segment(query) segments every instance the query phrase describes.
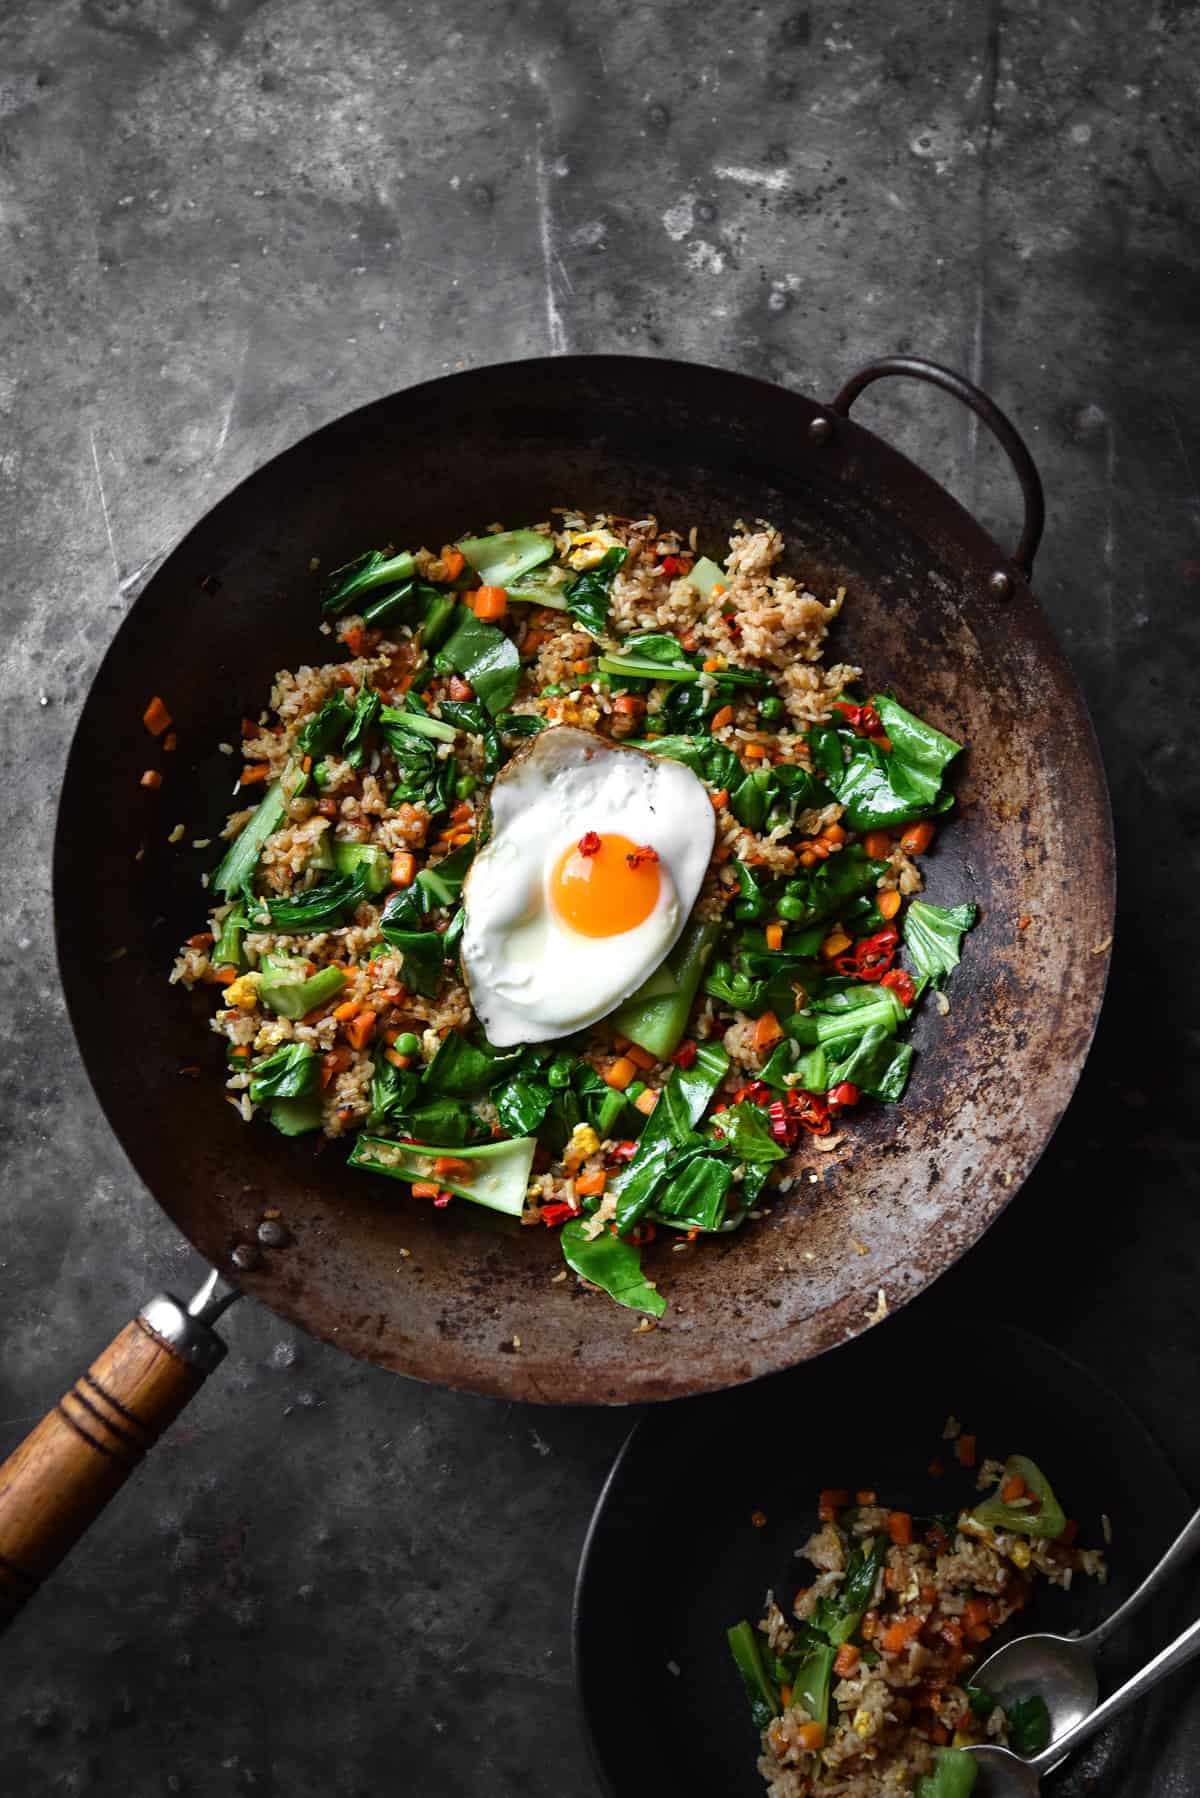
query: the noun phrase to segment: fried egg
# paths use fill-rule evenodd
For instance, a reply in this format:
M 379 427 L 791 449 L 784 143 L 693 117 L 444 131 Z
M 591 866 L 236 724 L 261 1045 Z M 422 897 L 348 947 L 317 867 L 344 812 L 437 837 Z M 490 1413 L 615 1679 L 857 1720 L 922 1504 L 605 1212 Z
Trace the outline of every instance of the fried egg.
M 688 768 L 571 727 L 546 728 L 500 772 L 491 792 L 491 838 L 476 857 L 465 884 L 461 959 L 473 1008 L 491 1042 L 500 1047 L 562 1038 L 607 1015 L 643 983 L 675 945 L 697 897 L 714 847 L 715 815 L 705 787 Z

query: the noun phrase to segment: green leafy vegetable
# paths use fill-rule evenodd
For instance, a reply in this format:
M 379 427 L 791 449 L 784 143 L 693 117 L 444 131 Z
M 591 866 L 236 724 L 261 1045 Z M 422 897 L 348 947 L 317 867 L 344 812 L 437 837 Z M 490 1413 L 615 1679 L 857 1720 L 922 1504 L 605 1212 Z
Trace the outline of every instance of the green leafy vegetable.
M 547 563 L 508 583 L 505 588 L 510 601 L 521 603 L 534 603 L 557 610 L 567 610 L 566 588 L 573 577 L 569 570 L 557 564 Z
M 814 755 L 846 811 L 844 821 L 850 829 L 865 831 L 898 826 L 946 809 L 953 801 L 941 791 L 942 774 L 951 759 L 962 751 L 959 745 L 882 694 L 873 700 L 893 748 L 886 750 L 875 740 L 846 735 L 844 739 L 849 756 L 841 767 L 843 734 L 824 726 L 809 730 Z
M 252 925 L 262 929 L 261 919 L 266 919 L 265 928 L 281 933 L 317 933 L 343 924 L 363 900 L 367 890 L 365 874 L 360 867 L 352 874 L 322 882 L 288 899 L 267 897 L 248 900 Z
M 434 664 L 440 671 L 454 670 L 469 682 L 478 698 L 493 716 L 505 710 L 511 703 L 520 679 L 520 658 L 516 645 L 510 637 L 490 623 L 478 618 L 466 606 L 459 606 L 455 612 L 450 633 L 437 653 Z
M 505 588 L 552 558 L 554 551 L 553 538 L 528 529 L 516 529 L 472 539 L 461 539 L 457 546 L 479 579 L 480 584 Z
M 386 908 L 379 928 L 386 941 L 401 952 L 404 985 L 425 997 L 435 997 L 441 982 L 445 957 L 444 936 L 436 930 L 416 930 L 400 929 L 388 923 Z
M 363 687 L 358 695 L 351 724 L 346 734 L 342 747 L 343 758 L 354 768 L 361 769 L 367 756 L 369 734 L 381 711 L 382 702 L 379 693 L 373 689 Z
M 947 766 L 961 751 L 962 745 L 908 711 L 887 695 L 876 695 L 874 701 L 885 733 L 892 745 L 892 754 L 904 764 L 909 783 L 925 793 L 925 802 L 932 807 L 939 798 L 942 779 Z
M 403 709 L 383 706 L 378 717 L 382 733 L 397 754 L 401 753 L 405 743 L 415 736 L 443 742 L 454 743 L 457 733 L 453 724 L 428 715 L 417 696 L 410 694 Z
M 231 897 L 249 884 L 253 878 L 263 844 L 282 825 L 287 814 L 287 800 L 281 780 L 270 783 L 252 816 L 231 843 L 229 848 L 211 877 L 210 889 L 225 897 Z
M 657 1195 L 652 1215 L 658 1220 L 683 1229 L 696 1228 L 711 1232 L 719 1229 L 724 1219 L 726 1199 L 733 1180 L 733 1166 L 722 1156 L 698 1150 L 671 1162 L 666 1182 Z
M 960 961 L 962 937 L 975 923 L 979 912 L 973 903 L 964 903 L 951 908 L 945 908 L 914 898 L 905 912 L 903 923 L 903 938 L 916 972 L 925 976 L 936 986 L 941 986 Z
M 685 1147 L 710 1147 L 703 1138 L 691 1141 L 693 1127 L 703 1116 L 730 1064 L 724 1049 L 706 1043 L 698 1049 L 696 1060 L 689 1069 L 675 1068 L 663 1089 L 642 1133 L 637 1154 L 613 1188 L 618 1194 L 616 1217 L 618 1230 L 623 1236 L 650 1209 L 674 1156 Z
M 723 568 L 708 557 L 700 557 L 695 561 L 686 577 L 689 583 L 702 597 L 707 599 L 713 597 L 713 589 L 717 586 L 728 587 L 730 578 Z
M 329 699 L 306 722 L 296 736 L 296 750 L 301 755 L 322 756 L 341 743 L 354 718 L 354 711 L 339 692 Z
M 391 858 L 385 850 L 376 845 L 336 840 L 333 844 L 333 861 L 335 871 L 340 875 L 352 875 L 361 868 L 366 895 L 374 897 L 385 891 L 390 885 Z
M 567 608 L 575 619 L 596 639 L 608 632 L 608 600 L 613 578 L 628 557 L 625 547 L 615 546 L 608 550 L 598 564 L 567 582 L 563 590 Z
M 727 1630 L 727 1638 L 730 1651 L 743 1683 L 755 1729 L 761 1732 L 781 1713 L 780 1696 L 763 1663 L 759 1634 L 748 1621 L 744 1620 Z
M 248 964 L 243 945 L 243 940 L 248 924 L 248 917 L 242 904 L 234 904 L 226 916 L 210 954 L 210 960 L 213 968 L 233 967 L 239 972 L 245 971 Z
M 548 720 L 536 714 L 520 713 L 510 711 L 501 714 L 496 720 L 496 728 L 505 734 L 527 737 L 536 736 L 547 727 Z
M 339 614 L 348 610 L 365 594 L 386 585 L 392 585 L 410 580 L 416 572 L 415 555 L 406 552 L 389 558 L 377 550 L 360 556 L 333 573 L 327 585 L 321 608 L 324 614 Z
M 719 924 L 692 919 L 664 964 L 613 1016 L 613 1028 L 661 1060 L 667 1059 L 679 1046 L 707 963 L 720 930 Z M 665 973 L 671 985 L 651 990 L 656 977 Z
M 497 1051 L 486 1045 L 473 1043 L 459 1031 L 449 1030 L 442 1039 L 435 1057 L 425 1068 L 422 1084 L 432 1092 L 450 1096 L 467 1097 L 480 1096 L 493 1083 L 511 1070 L 521 1059 L 522 1051 Z
M 1006 1707 L 1009 1745 L 1013 1752 L 1024 1757 L 1036 1755 L 1049 1744 L 1051 1737 L 1051 1718 L 1045 1699 L 1037 1694 L 1031 1694 Z
M 737 1161 L 767 1164 L 786 1158 L 789 1150 L 772 1136 L 767 1114 L 757 1105 L 744 1101 L 722 1111 L 712 1121 L 713 1138 Z
M 432 905 L 448 907 L 456 903 L 461 894 L 465 879 L 474 858 L 475 844 L 468 843 L 453 851 L 436 864 L 422 869 L 418 875 L 416 884 L 428 894 Z
M 939 1747 L 934 1750 L 935 1771 L 919 1778 L 914 1789 L 913 1798 L 968 1798 L 974 1789 L 978 1773 L 978 1763 L 975 1757 L 964 1750 L 951 1747 Z
M 976 1522 L 996 1530 L 1008 1531 L 1049 1539 L 1059 1538 L 1066 1526 L 1066 1517 L 1046 1477 L 1033 1461 L 1021 1454 L 1009 1457 L 995 1491 L 976 1507 L 972 1515 Z M 1006 1483 L 1020 1477 L 1026 1490 L 1023 1496 L 1006 1503 L 1000 1496 Z
M 963 1687 L 972 1712 L 978 1718 L 986 1719 L 996 1707 L 998 1701 L 991 1693 L 979 1686 L 968 1684 Z
M 872 1023 L 865 1031 L 847 1058 L 829 1069 L 827 1082 L 830 1087 L 849 1082 L 861 1090 L 888 1103 L 897 1103 L 903 1095 L 911 1067 L 913 1049 L 909 1043 L 897 1040 L 882 1023 Z
M 500 767 L 502 752 L 497 726 L 486 706 L 477 699 L 470 701 L 442 701 L 442 715 L 464 731 L 482 738 L 484 746 L 484 779 L 491 781 Z
M 376 1131 L 393 1119 L 399 1120 L 414 1104 L 419 1085 L 419 1076 L 413 1069 L 400 1069 L 380 1055 L 374 1062 L 370 1091 L 371 1109 L 366 1121 L 366 1127 L 369 1132 Z
M 408 1182 L 432 1180 L 441 1188 L 480 1205 L 518 1217 L 523 1210 L 537 1141 L 531 1137 L 456 1148 L 456 1158 L 470 1163 L 471 1174 L 434 1174 L 432 1163 L 442 1154 L 443 1144 L 400 1143 L 359 1134 L 347 1165 Z
M 260 1003 L 281 1016 L 296 1020 L 336 996 L 346 983 L 346 975 L 339 967 L 325 967 L 310 977 L 306 974 L 306 963 L 269 954 L 263 958 L 260 970 L 262 977 L 258 992 Z
M 812 1614 L 811 1622 L 829 1641 L 835 1649 L 853 1637 L 871 1603 L 877 1582 L 886 1558 L 887 1540 L 883 1537 L 872 1537 L 857 1542 L 847 1562 L 844 1580 L 836 1593 L 819 1600 Z
M 258 1062 L 253 1071 L 249 1092 L 252 1102 L 259 1104 L 276 1099 L 308 1098 L 315 1095 L 319 1085 L 320 1061 L 309 1042 L 289 1042 Z
M 270 1121 L 279 1132 L 286 1136 L 295 1136 L 307 1133 L 320 1127 L 323 1121 L 323 1106 L 318 1098 L 282 1098 L 271 1101 L 267 1111 Z
M 619 1304 L 660 1318 L 666 1310 L 666 1301 L 646 1279 L 642 1271 L 640 1250 L 634 1245 L 613 1235 L 607 1227 L 598 1235 L 590 1239 L 584 1235 L 584 1219 L 571 1219 L 558 1232 L 564 1259 L 575 1272 L 603 1290 Z

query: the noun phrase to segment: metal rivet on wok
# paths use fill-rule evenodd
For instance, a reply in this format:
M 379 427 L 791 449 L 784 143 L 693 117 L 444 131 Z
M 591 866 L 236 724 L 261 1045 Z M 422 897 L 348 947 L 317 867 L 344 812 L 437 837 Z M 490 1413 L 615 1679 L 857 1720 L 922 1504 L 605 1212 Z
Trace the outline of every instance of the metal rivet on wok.
M 990 593 L 997 599 L 1004 599 L 1010 596 L 1012 588 L 1011 577 L 1004 570 L 996 570 L 990 575 L 988 583 Z
M 261 1261 L 261 1254 L 257 1247 L 249 1243 L 240 1243 L 233 1249 L 231 1258 L 235 1266 L 244 1271 L 248 1271 L 257 1267 Z
M 827 444 L 832 438 L 833 428 L 829 419 L 823 416 L 818 416 L 811 421 L 808 428 L 808 434 L 811 441 L 816 445 L 821 446 Z

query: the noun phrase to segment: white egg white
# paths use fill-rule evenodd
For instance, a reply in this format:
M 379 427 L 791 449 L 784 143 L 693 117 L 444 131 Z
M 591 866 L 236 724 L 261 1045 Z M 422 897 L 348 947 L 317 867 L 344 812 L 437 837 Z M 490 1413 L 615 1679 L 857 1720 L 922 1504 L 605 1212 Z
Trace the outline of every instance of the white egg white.
M 465 913 L 461 957 L 472 1006 L 490 1041 L 498 1047 L 560 1039 L 605 1016 L 638 988 L 674 947 L 698 895 L 713 849 L 716 822 L 706 788 L 688 768 L 567 726 L 545 730 L 498 775 L 490 797 L 491 837 L 474 861 L 463 891 Z M 660 890 L 653 912 L 636 927 L 608 937 L 586 936 L 572 929 L 557 913 L 550 899 L 550 880 L 562 854 L 588 832 L 616 833 L 657 850 Z

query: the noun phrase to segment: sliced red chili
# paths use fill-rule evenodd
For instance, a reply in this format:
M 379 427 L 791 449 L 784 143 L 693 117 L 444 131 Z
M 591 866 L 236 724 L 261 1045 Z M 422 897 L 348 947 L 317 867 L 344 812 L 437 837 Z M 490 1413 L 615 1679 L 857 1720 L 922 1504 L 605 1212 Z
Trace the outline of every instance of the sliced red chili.
M 449 1205 L 454 1195 L 450 1191 L 444 1190 L 440 1190 L 432 1201 L 435 1208 L 444 1208 Z
M 609 1159 L 616 1162 L 630 1162 L 637 1152 L 638 1144 L 636 1140 L 628 1139 L 617 1143 L 611 1151 Z
M 691 567 L 691 562 L 675 555 L 666 555 L 660 564 L 663 574 L 673 577 L 688 573 Z
M 541 1221 L 549 1227 L 554 1227 L 564 1223 L 570 1219 L 579 1215 L 578 1210 L 570 1204 L 565 1202 L 554 1202 L 541 1208 Z
M 852 1106 L 859 1102 L 861 1095 L 859 1090 L 852 1082 L 841 1082 L 827 1092 L 826 1097 L 827 1102 L 831 1108 L 844 1108 Z
M 671 1055 L 670 1059 L 673 1064 L 685 1070 L 691 1068 L 695 1063 L 698 1052 L 698 1045 L 693 1041 L 686 1041 Z
M 774 1140 L 790 1148 L 796 1140 L 797 1120 L 793 1117 L 789 1117 L 784 1099 L 776 1099 L 768 1108 L 768 1115 L 771 1134 Z
M 647 845 L 643 845 L 636 848 L 625 857 L 629 867 L 635 870 L 644 864 L 653 864 L 659 861 L 658 851 Z
M 892 968 L 882 976 L 880 984 L 893 989 L 906 1008 L 911 1006 L 915 998 L 916 988 L 913 978 L 907 971 L 897 968 Z
M 839 973 L 867 982 L 880 981 L 892 965 L 899 945 L 899 935 L 894 925 L 889 924 L 874 934 L 862 939 L 849 951 L 835 958 L 833 965 Z
M 600 851 L 602 844 L 599 834 L 593 831 L 588 831 L 579 841 L 577 847 L 580 854 L 585 857 L 589 858 L 597 855 Z

